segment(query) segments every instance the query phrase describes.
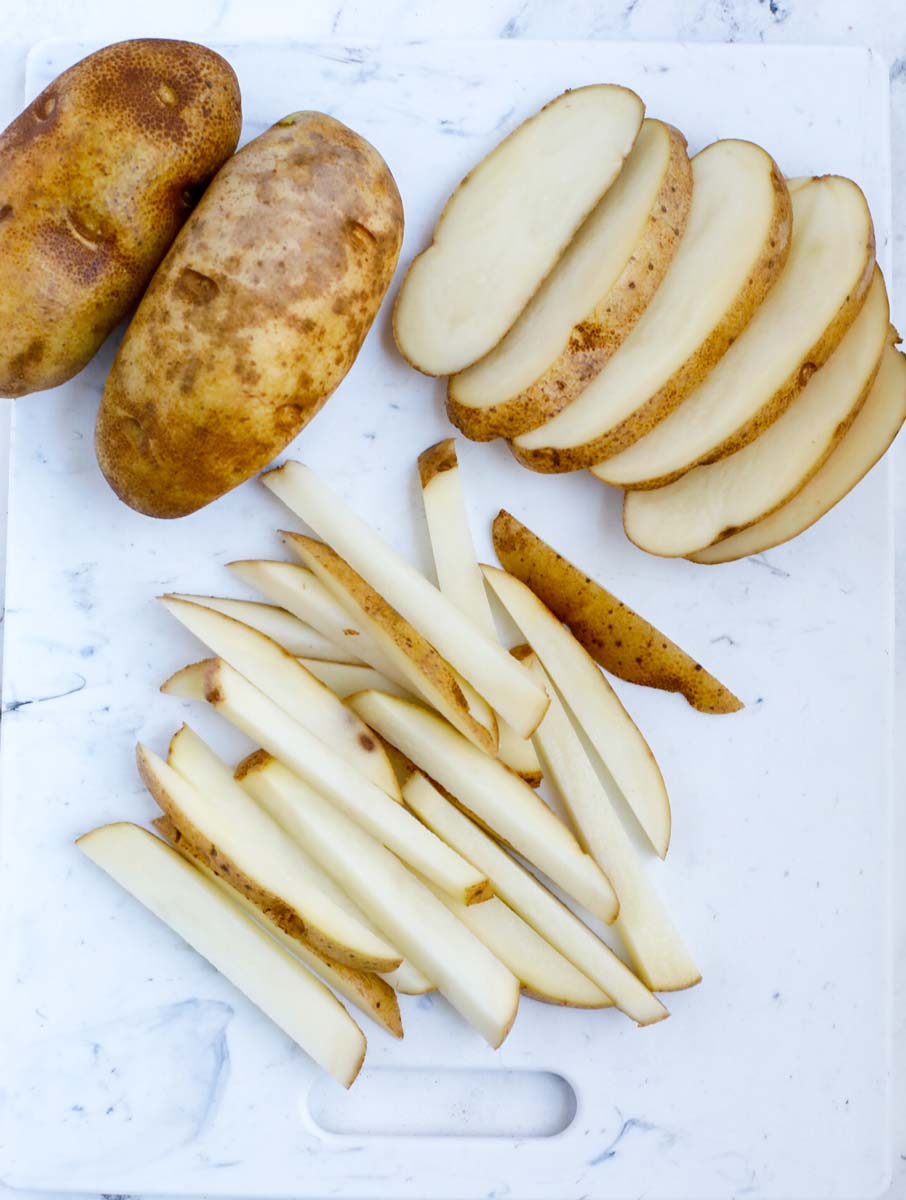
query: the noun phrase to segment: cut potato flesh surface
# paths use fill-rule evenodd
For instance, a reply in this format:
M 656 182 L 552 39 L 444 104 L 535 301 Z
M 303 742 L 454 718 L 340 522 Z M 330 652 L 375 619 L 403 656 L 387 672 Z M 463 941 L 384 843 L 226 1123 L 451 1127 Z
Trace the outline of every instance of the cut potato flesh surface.
M 665 857 L 669 846 L 671 823 L 670 805 L 662 775 L 648 744 L 596 663 L 584 648 L 525 584 L 502 570 L 485 566 L 485 576 L 502 603 L 521 630 L 628 803 L 645 834 L 660 857 Z
M 726 562 L 757 554 L 790 540 L 810 527 L 846 496 L 864 477 L 887 451 L 906 419 L 906 357 L 891 345 L 885 350 L 879 372 L 868 398 L 840 443 L 820 469 L 797 495 L 769 516 L 748 528 L 690 556 L 693 561 L 706 564 Z M 899 340 L 895 330 L 891 330 L 892 338 Z
M 394 310 L 394 333 L 399 350 L 412 365 L 430 375 L 450 375 L 481 359 L 507 332 L 565 250 L 578 227 L 615 180 L 638 134 L 644 111 L 642 101 L 630 90 L 612 85 L 594 85 L 565 92 L 517 128 L 465 177 L 448 201 L 434 230 L 432 244 L 411 263 Z
M 600 464 L 593 473 L 604 482 L 629 488 L 661 486 L 701 463 L 715 461 L 748 445 L 778 418 L 832 354 L 862 308 L 874 271 L 874 237 L 871 216 L 862 191 L 850 180 L 830 175 L 812 180 L 793 191 L 792 200 L 794 225 L 790 254 L 782 274 L 746 328 L 699 387 L 656 428 L 619 455 Z
M 436 985 L 429 980 L 425 975 L 410 963 L 405 962 L 393 972 L 385 973 L 382 977 L 393 990 L 405 995 L 422 995 L 437 991 Z M 462 906 L 465 911 L 473 911 L 486 906 L 483 904 L 478 906 Z M 440 889 L 436 889 L 441 897 L 447 895 Z M 446 897 L 453 903 L 452 897 Z
M 301 658 L 300 663 L 343 700 L 360 691 L 369 690 L 383 691 L 409 699 L 414 698 L 412 689 L 403 688 L 374 668 L 366 665 Z
M 515 436 L 545 423 L 572 401 L 604 365 L 626 337 L 651 300 L 670 264 L 686 224 L 692 198 L 692 176 L 685 140 L 678 131 L 660 121 L 646 120 L 617 180 L 589 216 L 557 264 L 507 335 L 487 356 L 448 382 L 447 410 L 451 421 L 473 440 Z
M 544 714 L 547 700 L 520 664 L 516 663 L 496 639 L 489 638 L 415 568 L 379 538 L 375 532 L 330 491 L 311 469 L 292 461 L 262 477 L 262 482 L 319 535 L 435 648 L 522 737 L 530 736 Z
M 623 514 L 626 535 L 640 548 L 654 554 L 673 557 L 691 554 L 758 521 L 793 497 L 807 483 L 841 439 L 867 397 L 879 367 L 889 329 L 889 307 L 881 272 L 876 269 L 875 279 L 864 307 L 825 366 L 815 373 L 791 406 L 756 440 L 733 455 L 694 469 L 666 487 L 626 493 Z
M 347 1088 L 354 1081 L 365 1057 L 366 1043 L 363 1033 L 330 991 L 223 893 L 163 842 L 137 826 L 124 823 L 102 827 L 77 839 L 81 851 L 206 959 L 325 1070 Z
M 790 197 L 776 164 L 765 151 L 747 141 L 727 140 L 712 144 L 692 159 L 694 187 L 688 225 L 665 278 L 631 333 L 593 381 L 550 422 L 513 440 L 513 450 L 520 462 L 534 470 L 555 472 L 589 467 L 624 449 L 657 425 L 704 379 L 751 318 L 783 267 L 790 240 Z
M 168 598 L 205 606 L 243 623 L 270 637 L 290 653 L 301 658 L 336 661 L 343 658 L 343 647 L 336 645 L 310 625 L 300 620 L 281 607 L 254 601 L 230 598 L 174 593 Z
M 619 1010 L 643 1026 L 659 1021 L 670 1015 L 661 1003 L 609 947 L 532 875 L 515 861 L 498 844 L 452 804 L 422 775 L 417 773 L 408 780 L 403 789 L 405 802 L 435 832 L 493 879 L 495 891 L 503 901 L 530 925 L 551 945 L 607 994 Z
M 203 697 L 228 721 L 297 773 L 300 777 L 331 800 L 402 859 L 469 904 L 489 898 L 492 893 L 486 879 L 414 820 L 407 811 L 347 764 L 344 759 L 315 738 L 260 691 L 221 660 L 212 660 L 179 673 L 161 689 L 170 694 L 196 696 L 200 673 Z M 389 970 L 400 964 L 398 959 L 384 968 Z
M 592 859 L 582 851 L 572 833 L 525 782 L 496 760 L 484 755 L 439 717 L 420 706 L 372 691 L 353 698 L 350 702 L 367 723 L 441 785 L 486 826 L 556 882 L 567 893 L 605 922 L 613 922 L 618 907 L 612 887 Z
M 439 902 L 388 850 L 275 759 L 261 760 L 243 777 L 243 786 L 294 839 L 309 847 L 332 874 L 404 950 L 408 961 L 436 983 L 441 994 L 496 1048 L 503 1042 L 514 1021 L 519 1001 L 519 983 L 512 973 Z

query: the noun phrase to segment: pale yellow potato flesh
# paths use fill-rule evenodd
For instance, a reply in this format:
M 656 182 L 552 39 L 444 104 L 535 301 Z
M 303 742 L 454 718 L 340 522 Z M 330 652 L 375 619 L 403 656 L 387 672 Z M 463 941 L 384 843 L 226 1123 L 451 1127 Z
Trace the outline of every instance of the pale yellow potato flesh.
M 413 691 L 402 687 L 371 666 L 322 660 L 300 658 L 300 663 L 343 700 L 360 691 L 369 690 L 383 691 L 409 699 L 415 699 Z
M 209 962 L 323 1068 L 347 1088 L 352 1084 L 364 1060 L 366 1043 L 364 1034 L 329 990 L 262 929 L 223 892 L 186 862 L 178 853 L 144 829 L 123 822 L 97 829 L 76 840 L 80 850 Z
M 261 759 L 242 777 L 242 786 L 294 839 L 307 846 L 387 935 L 403 948 L 407 960 L 434 982 L 442 995 L 495 1049 L 504 1041 L 515 1019 L 519 1001 L 519 981 L 392 853 L 275 759 Z
M 532 875 L 520 865 L 493 839 L 450 802 L 421 773 L 416 773 L 404 785 L 404 801 L 422 821 L 492 879 L 496 894 L 547 941 L 612 999 L 618 1009 L 642 1026 L 665 1019 L 669 1014 L 665 1007 L 601 939 Z
M 885 350 L 879 372 L 869 396 L 844 437 L 820 469 L 797 495 L 769 516 L 742 531 L 690 556 L 691 561 L 706 564 L 728 562 L 758 554 L 790 540 L 809 528 L 845 497 L 877 463 L 890 446 L 906 419 L 906 357 L 891 345 Z M 893 340 L 899 340 L 895 330 L 891 330 Z
M 662 774 L 647 742 L 598 666 L 585 649 L 525 584 L 502 570 L 484 566 L 485 577 L 535 652 L 594 749 L 607 768 L 653 847 L 661 858 L 665 857 L 669 846 L 671 826 L 670 804 Z
M 582 391 L 629 334 L 663 280 L 685 228 L 692 199 L 692 172 L 683 134 L 660 121 L 646 119 L 617 180 L 589 216 L 557 264 L 505 337 L 487 356 L 448 381 L 447 412 L 451 421 L 474 441 L 517 436 L 550 420 Z
M 497 836 L 510 845 L 592 913 L 608 924 L 615 919 L 619 907 L 612 886 L 592 859 L 583 852 L 572 833 L 527 784 L 497 760 L 483 754 L 440 717 L 417 705 L 373 691 L 354 696 L 350 702 L 366 723 L 448 791 L 462 805 Z
M 485 355 L 504 336 L 563 253 L 578 228 L 616 178 L 638 134 L 644 112 L 643 102 L 630 90 L 615 85 L 592 85 L 565 92 L 523 123 L 481 161 L 454 190 L 435 227 L 431 245 L 411 263 L 394 308 L 394 334 L 399 351 L 416 368 L 429 375 L 447 375 L 460 371 Z
M 626 535 L 640 548 L 652 554 L 673 557 L 688 555 L 753 524 L 791 499 L 813 476 L 848 429 L 871 389 L 889 336 L 889 306 L 881 271 L 876 268 L 875 279 L 863 308 L 828 362 L 816 372 L 794 402 L 760 437 L 736 453 L 709 465 L 699 466 L 663 488 L 626 492 L 622 518 Z
M 300 620 L 281 607 L 256 601 L 232 598 L 195 595 L 182 593 L 171 593 L 171 598 L 202 605 L 231 617 L 269 636 L 291 654 L 304 659 L 357 662 L 352 655 L 345 659 L 343 646 L 332 642 L 309 624 Z
M 438 988 L 425 975 L 410 963 L 405 961 L 395 971 L 383 974 L 381 978 L 395 991 L 401 994 L 417 996 L 436 992 Z M 468 911 L 477 910 L 486 906 L 482 904 L 477 906 L 462 906 Z M 441 896 L 447 895 L 441 889 L 437 889 Z
M 593 381 L 551 421 L 512 440 L 513 450 L 520 462 L 536 471 L 559 472 L 589 467 L 624 449 L 662 421 L 708 374 L 749 321 L 783 267 L 790 240 L 792 207 L 786 185 L 773 159 L 761 148 L 745 141 L 727 140 L 714 143 L 693 157 L 693 197 L 686 230 L 663 281 L 636 326 Z

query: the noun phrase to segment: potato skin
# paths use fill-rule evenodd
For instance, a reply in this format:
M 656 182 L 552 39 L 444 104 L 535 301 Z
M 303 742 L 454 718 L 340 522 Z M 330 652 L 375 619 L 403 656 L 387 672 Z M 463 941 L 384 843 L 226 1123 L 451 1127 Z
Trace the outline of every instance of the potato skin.
M 320 409 L 352 365 L 384 297 L 397 263 L 403 228 L 402 202 L 389 167 L 370 144 L 331 116 L 304 111 L 283 119 L 241 150 L 218 174 L 157 272 L 127 332 L 109 376 L 98 416 L 95 442 L 100 467 L 115 493 L 133 508 L 152 517 L 173 518 L 193 512 L 244 481 L 273 459 Z
M 76 374 L 94 355 L 109 333 L 133 308 L 204 186 L 235 149 L 241 129 L 240 93 L 235 73 L 221 56 L 198 44 L 160 39 L 141 39 L 113 44 L 83 59 L 56 78 L 0 136 L 0 326 L 5 330 L 0 356 L 0 394 L 16 396 L 59 385 Z

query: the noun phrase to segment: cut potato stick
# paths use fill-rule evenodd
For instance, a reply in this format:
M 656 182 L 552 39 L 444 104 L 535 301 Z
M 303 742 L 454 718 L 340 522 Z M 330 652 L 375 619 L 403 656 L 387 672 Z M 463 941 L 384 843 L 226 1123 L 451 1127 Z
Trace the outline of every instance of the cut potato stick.
M 561 701 L 534 654 L 524 660 L 552 698 L 548 711 L 534 736 L 544 762 L 580 840 L 611 879 L 621 905 L 615 928 L 624 942 L 635 972 L 652 991 L 670 991 L 688 988 L 701 981 L 700 974 L 650 882 L 635 849 L 580 740 Z
M 415 704 L 375 692 L 365 692 L 349 700 L 361 718 L 446 789 L 497 836 L 508 843 L 596 916 L 608 923 L 616 919 L 618 900 L 608 880 L 591 858 L 583 852 L 571 832 L 528 785 L 497 760 L 482 754 L 440 717 Z
M 219 789 L 215 798 L 203 794 L 148 748 L 138 744 L 137 763 L 140 776 L 160 808 L 216 872 L 229 880 L 289 934 L 337 960 L 365 970 L 394 970 L 403 957 L 381 937 L 336 903 L 307 871 L 308 860 L 275 822 L 251 803 L 240 787 Z
M 486 590 L 475 555 L 454 441 L 448 438 L 420 454 L 418 462 L 424 507 L 439 588 L 486 636 L 498 640 L 498 635 Z M 537 757 L 530 740 L 521 737 L 502 717 L 498 717 L 498 757 L 534 787 L 541 783 L 541 773 Z
M 381 540 L 377 534 L 330 491 L 314 472 L 295 461 L 262 476 L 264 484 L 350 564 L 374 589 L 435 647 L 439 654 L 474 687 L 487 702 L 525 738 L 532 733 L 544 714 L 547 700 L 524 670 L 497 641 L 486 636 L 416 569 Z
M 498 749 L 496 720 L 490 708 L 451 668 L 424 637 L 420 634 L 342 559 L 326 544 L 297 534 L 283 533 L 286 542 L 305 564 L 332 593 L 387 658 L 393 660 L 397 673 L 406 677 L 410 687 L 441 713 L 465 736 L 487 754 L 495 755 Z
M 234 618 L 270 637 L 291 654 L 307 659 L 356 662 L 361 661 L 351 656 L 344 658 L 346 651 L 343 645 L 335 644 L 312 626 L 294 616 L 282 607 L 255 601 L 231 598 L 172 593 L 171 599 L 199 604 Z
M 641 1025 L 657 1022 L 669 1015 L 667 1010 L 611 949 L 603 942 L 574 914 L 494 841 L 442 795 L 423 775 L 417 773 L 408 780 L 403 789 L 405 802 L 429 827 L 467 858 L 487 873 L 501 899 L 530 925 L 552 946 L 606 993 L 620 1010 Z
M 213 659 L 178 672 L 160 689 L 168 694 L 196 698 L 199 693 L 227 720 L 291 768 L 402 859 L 465 902 L 474 903 L 489 898 L 492 892 L 486 879 L 469 864 L 421 826 L 411 815 L 280 709 L 271 700 L 221 660 Z M 394 969 L 398 962 L 384 968 Z
M 397 801 L 401 800 L 398 782 L 385 753 L 366 728 L 332 691 L 271 638 L 231 617 L 206 607 L 164 596 L 163 603 L 168 611 L 217 655 L 230 664 L 315 736 L 344 757 L 348 763 Z
M 343 700 L 358 692 L 366 690 L 378 690 L 409 699 L 416 699 L 412 690 L 404 688 L 371 666 L 301 658 L 300 663 Z
M 394 855 L 277 760 L 257 754 L 238 769 L 237 777 L 255 800 L 294 838 L 311 848 L 328 870 L 403 950 L 408 961 L 434 981 L 442 995 L 495 1048 L 503 1042 L 515 1019 L 519 998 L 519 983 L 507 968 L 444 907 Z
M 402 1039 L 403 1029 L 399 1005 L 393 988 L 384 977 L 344 965 L 316 952 L 288 935 L 240 892 L 210 869 L 203 857 L 184 839 L 170 819 L 166 816 L 155 819 L 152 823 L 157 831 L 207 879 L 212 882 L 254 919 L 282 946 L 322 978 L 328 985 L 394 1037 Z M 404 970 L 404 964 L 396 971 Z
M 493 524 L 494 547 L 504 569 L 527 585 L 550 611 L 569 627 L 575 637 L 601 666 L 628 682 L 682 694 L 691 706 L 705 713 L 733 713 L 744 707 L 741 701 L 703 667 L 653 625 L 571 563 L 505 510 L 501 510 Z
M 484 566 L 485 577 L 539 658 L 577 721 L 606 766 L 659 856 L 665 857 L 669 846 L 671 823 L 670 805 L 662 775 L 649 746 L 597 665 L 584 648 L 527 586 L 513 576 L 496 568 Z
M 404 961 L 395 971 L 383 974 L 381 978 L 393 989 L 400 994 L 417 996 L 436 992 L 437 988 L 424 974 L 408 962 Z M 462 906 L 468 911 L 485 907 L 485 903 L 477 906 Z M 443 897 L 447 894 L 438 888 L 439 895 Z M 453 904 L 452 898 L 448 897 Z
M 123 822 L 97 829 L 76 840 L 80 850 L 209 962 L 345 1088 L 352 1084 L 364 1060 L 366 1045 L 365 1035 L 330 991 L 235 904 L 167 845 L 145 830 Z

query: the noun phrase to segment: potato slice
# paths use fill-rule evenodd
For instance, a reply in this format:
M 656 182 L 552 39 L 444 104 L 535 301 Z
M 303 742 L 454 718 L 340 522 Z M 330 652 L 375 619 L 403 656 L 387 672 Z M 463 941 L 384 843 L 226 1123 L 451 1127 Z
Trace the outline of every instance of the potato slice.
M 435 837 L 428 834 L 403 807 L 393 802 L 384 792 L 349 766 L 342 757 L 319 741 L 224 661 L 213 659 L 181 670 L 162 686 L 164 693 L 195 699 L 200 693 L 222 716 L 300 775 L 306 782 L 324 794 L 399 857 L 467 903 L 479 902 L 493 894 L 485 878 Z M 384 968 L 394 969 L 398 961 Z
M 739 451 L 763 433 L 801 392 L 816 371 L 829 359 L 862 308 L 873 276 L 875 249 L 872 219 L 863 193 L 851 180 L 826 175 L 804 183 L 791 193 L 794 223 L 790 254 L 783 272 L 747 327 L 700 386 L 652 431 L 618 455 L 594 467 L 594 474 L 604 482 L 632 489 L 661 487 L 702 463 L 710 463 Z
M 631 541 L 646 552 L 667 557 L 687 556 L 759 521 L 797 494 L 821 466 L 848 429 L 871 390 L 889 335 L 889 307 L 881 272 L 876 268 L 875 280 L 866 303 L 827 364 L 815 373 L 796 400 L 759 438 L 731 456 L 694 469 L 664 488 L 626 492 L 623 511 L 624 530 Z
M 313 471 L 299 463 L 291 461 L 261 477 L 264 484 L 336 551 L 439 652 L 522 737 L 529 737 L 543 716 L 547 700 L 525 671 L 496 640 L 486 636 L 416 569 L 385 543 L 322 482 Z
M 762 149 L 746 141 L 727 140 L 714 143 L 692 158 L 693 198 L 686 230 L 661 286 L 625 341 L 592 382 L 568 406 L 543 426 L 515 437 L 511 448 L 521 464 L 541 472 L 563 472 L 589 467 L 623 450 L 656 426 L 708 375 L 755 313 L 783 268 L 791 236 L 791 207 L 788 189 L 773 159 Z
M 702 978 L 645 872 L 637 852 L 591 762 L 560 699 L 534 653 L 525 661 L 551 696 L 550 708 L 534 737 L 547 768 L 582 845 L 591 853 L 613 884 L 621 904 L 615 927 L 625 943 L 634 971 L 652 991 L 672 991 L 692 987 Z
M 285 532 L 284 539 L 303 562 L 330 591 L 388 660 L 392 660 L 398 673 L 406 677 L 409 686 L 446 717 L 454 726 L 487 754 L 496 755 L 498 746 L 497 724 L 491 709 L 473 689 L 455 673 L 428 641 L 330 547 L 323 543 L 301 535 Z
M 401 994 L 418 996 L 436 992 L 437 988 L 425 975 L 410 963 L 404 961 L 395 971 L 383 974 L 382 978 L 393 990 Z M 478 906 L 462 906 L 469 911 L 485 907 L 485 903 Z M 440 896 L 447 895 L 441 889 L 437 889 Z M 452 898 L 448 897 L 453 904 Z
M 347 1088 L 354 1081 L 364 1059 L 366 1047 L 365 1035 L 328 989 L 266 933 L 220 890 L 164 843 L 145 830 L 126 822 L 101 827 L 76 839 L 80 850 L 209 962 L 323 1068 Z
M 795 537 L 810 527 L 846 496 L 864 477 L 887 451 L 906 419 L 906 357 L 891 344 L 885 351 L 877 378 L 867 400 L 842 440 L 821 468 L 797 495 L 772 514 L 750 527 L 690 556 L 691 561 L 706 564 L 729 562 L 770 549 Z M 891 339 L 899 340 L 896 330 L 891 329 Z
M 172 599 L 199 604 L 242 622 L 273 639 L 292 655 L 308 659 L 353 662 L 361 661 L 350 655 L 346 658 L 344 647 L 333 643 L 310 625 L 300 620 L 281 607 L 249 600 L 178 593 L 169 593 Z
M 591 858 L 582 851 L 572 833 L 528 785 L 497 760 L 482 754 L 440 717 L 417 705 L 376 692 L 364 692 L 349 701 L 367 723 L 455 797 L 477 819 L 552 879 L 567 893 L 608 924 L 615 919 L 619 907 L 612 886 Z
M 344 700 L 357 692 L 367 690 L 376 690 L 383 691 L 409 699 L 415 698 L 411 689 L 403 688 L 371 666 L 303 658 L 299 658 L 302 665 L 333 691 L 335 695 Z
M 586 575 L 505 510 L 501 510 L 493 524 L 494 547 L 503 567 L 527 586 L 569 629 L 599 665 L 628 682 L 682 694 L 691 706 L 705 713 L 733 713 L 744 707 L 741 701 L 688 654 L 627 605 Z
M 423 501 L 436 573 L 441 591 L 490 638 L 498 640 L 498 634 L 482 576 L 475 555 L 454 440 L 448 438 L 423 452 L 418 461 Z M 497 718 L 499 744 L 497 757 L 533 786 L 541 783 L 541 769 L 531 741 L 520 736 L 501 716 Z
M 450 197 L 434 229 L 431 245 L 411 263 L 394 308 L 394 334 L 399 351 L 418 370 L 434 376 L 454 374 L 485 356 L 507 332 L 565 250 L 577 229 L 615 180 L 637 136 L 645 109 L 636 93 L 615 85 L 593 85 L 565 92 L 519 126 L 467 175 Z
M 479 864 L 493 881 L 495 890 L 501 899 L 567 959 L 607 994 L 618 1009 L 642 1026 L 667 1018 L 669 1012 L 612 950 L 532 875 L 515 861 L 498 844 L 452 804 L 421 773 L 415 773 L 403 787 L 405 802 L 423 822 L 474 864 Z
M 231 617 L 207 607 L 165 596 L 162 601 L 168 611 L 217 655 L 229 663 L 315 736 L 344 757 L 349 764 L 399 803 L 401 796 L 397 779 L 382 747 L 376 743 L 370 732 L 329 688 L 302 666 L 300 662 L 269 637 Z
M 684 231 L 692 201 L 692 173 L 684 136 L 670 125 L 646 119 L 617 180 L 589 216 L 557 264 L 509 332 L 487 356 L 448 381 L 447 414 L 469 439 L 483 441 L 498 437 L 514 437 L 548 421 L 576 398 L 624 341 L 660 286 Z
M 524 583 L 503 571 L 485 565 L 485 577 L 541 661 L 575 718 L 616 783 L 658 855 L 664 859 L 669 845 L 671 825 L 670 805 L 662 775 L 648 744 L 599 668 L 585 649 Z
M 436 983 L 439 991 L 494 1049 L 503 1042 L 515 1018 L 519 1000 L 518 981 L 387 849 L 274 758 L 256 757 L 237 773 L 244 789 L 299 843 L 308 846 L 345 889 L 402 948 L 408 960 Z
M 345 965 L 317 952 L 290 936 L 232 885 L 212 871 L 198 851 L 182 837 L 177 828 L 168 817 L 162 816 L 151 823 L 165 840 L 185 858 L 208 880 L 213 883 L 250 916 L 287 951 L 299 959 L 333 989 L 396 1038 L 403 1038 L 403 1029 L 399 1005 L 393 987 L 381 976 Z M 402 971 L 406 964 L 402 964 L 396 971 Z
M 256 906 L 266 912 L 288 935 L 303 941 L 340 962 L 366 970 L 394 970 L 403 957 L 381 937 L 332 899 L 308 869 L 308 860 L 277 825 L 252 805 L 239 787 L 219 789 L 215 799 L 202 793 L 141 743 L 136 750 L 139 774 L 160 808 L 217 873 L 230 879 Z

